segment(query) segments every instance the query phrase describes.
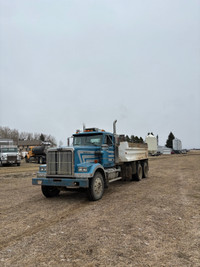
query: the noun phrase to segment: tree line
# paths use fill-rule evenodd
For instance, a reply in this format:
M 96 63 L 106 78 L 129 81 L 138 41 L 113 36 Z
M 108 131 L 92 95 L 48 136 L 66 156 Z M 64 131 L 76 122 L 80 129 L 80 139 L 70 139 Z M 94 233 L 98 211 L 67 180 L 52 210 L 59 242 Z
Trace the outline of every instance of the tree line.
M 56 145 L 56 140 L 53 136 L 44 134 L 42 133 L 36 133 L 24 132 L 20 132 L 16 129 L 11 129 L 8 127 L 1 127 L 0 125 L 0 138 L 7 139 L 12 139 L 16 145 L 19 142 L 17 141 L 30 140 L 38 140 L 42 141 L 49 142 L 54 146 Z
M 144 143 L 144 141 L 142 137 L 140 137 L 132 135 L 129 137 L 127 134 L 125 137 L 125 141 L 133 143 Z
M 53 136 L 40 133 L 20 132 L 15 129 L 11 129 L 8 127 L 1 127 L 0 125 L 0 138 L 8 139 L 12 139 L 16 145 L 19 142 L 17 141 L 30 140 L 39 140 L 47 142 L 49 142 L 54 146 L 56 146 L 56 140 Z M 134 143 L 144 143 L 144 141 L 142 137 L 140 137 L 132 135 L 130 137 L 127 135 L 123 137 L 124 141 L 126 141 Z M 173 140 L 175 137 L 173 133 L 171 131 L 170 133 L 167 140 L 166 141 L 166 147 L 172 148 L 173 146 Z M 157 135 L 157 139 L 158 141 L 158 137 Z M 154 134 L 152 133 L 151 133 L 152 135 Z
M 142 137 L 138 138 L 140 137 L 132 135 L 130 137 L 127 135 L 126 134 L 124 142 L 125 141 L 126 141 L 134 143 L 144 143 L 144 141 Z M 174 134 L 171 131 L 170 134 L 169 134 L 167 139 L 166 142 L 165 146 L 169 148 L 173 148 L 173 141 L 175 138 Z M 157 144 L 158 143 L 158 139 L 159 139 L 158 135 L 156 136 L 157 140 Z M 154 135 L 153 133 L 148 133 L 149 136 L 149 134 Z

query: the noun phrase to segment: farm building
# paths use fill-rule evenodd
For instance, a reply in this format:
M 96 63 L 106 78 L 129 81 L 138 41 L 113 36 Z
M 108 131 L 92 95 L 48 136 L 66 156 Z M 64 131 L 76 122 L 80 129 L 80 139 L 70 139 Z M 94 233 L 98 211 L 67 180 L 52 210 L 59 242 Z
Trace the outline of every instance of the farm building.
M 12 139 L 6 139 L 0 138 L 0 145 L 13 145 L 14 143 Z
M 172 150 L 172 149 L 165 146 L 158 146 L 158 151 L 162 154 L 166 154 L 164 155 L 168 154 L 171 154 Z
M 42 144 L 42 141 L 40 140 L 19 140 L 18 143 L 18 147 L 20 151 L 28 151 L 28 148 L 31 146 L 38 146 Z

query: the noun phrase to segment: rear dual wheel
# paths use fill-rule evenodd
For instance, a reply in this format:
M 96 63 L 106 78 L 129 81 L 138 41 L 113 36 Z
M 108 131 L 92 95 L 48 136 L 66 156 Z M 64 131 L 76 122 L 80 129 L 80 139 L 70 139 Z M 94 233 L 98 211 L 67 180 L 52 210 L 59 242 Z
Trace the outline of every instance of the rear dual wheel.
M 148 169 L 148 164 L 146 161 L 141 165 L 139 162 L 137 166 L 137 171 L 135 175 L 135 177 L 137 181 L 141 181 L 143 177 L 144 178 L 147 178 L 148 177 L 148 173 L 149 167 Z
M 148 163 L 146 162 L 144 162 L 143 167 L 143 178 L 147 178 L 148 176 L 148 169 L 149 171 Z
M 143 177 L 143 171 L 142 167 L 140 163 L 138 163 L 137 167 L 137 171 L 135 177 L 137 181 L 141 181 Z

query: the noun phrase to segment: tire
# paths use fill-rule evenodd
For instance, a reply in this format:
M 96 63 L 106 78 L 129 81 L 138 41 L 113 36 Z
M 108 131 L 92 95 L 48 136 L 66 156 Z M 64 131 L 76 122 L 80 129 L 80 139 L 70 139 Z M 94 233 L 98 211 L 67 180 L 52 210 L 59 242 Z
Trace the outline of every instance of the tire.
M 138 163 L 137 167 L 137 171 L 136 176 L 135 176 L 137 181 L 141 181 L 142 180 L 143 172 L 142 167 L 140 163 Z
M 1 160 L 0 165 L 1 166 L 3 167 L 7 164 L 3 164 Z
M 144 162 L 143 167 L 143 178 L 147 178 L 148 176 L 148 172 L 149 168 L 148 167 L 148 163 L 146 162 Z
M 39 163 L 38 161 L 39 164 L 43 164 L 43 158 L 41 156 L 39 159 Z
M 20 163 L 17 163 L 17 166 L 20 166 Z
M 43 186 L 42 184 L 41 188 L 43 195 L 48 198 L 55 197 L 59 195 L 60 191 L 57 187 L 51 186 Z
M 89 200 L 94 201 L 96 201 L 102 198 L 104 191 L 104 180 L 102 174 L 100 172 L 96 172 L 94 176 L 90 181 L 89 187 L 88 190 L 88 194 Z

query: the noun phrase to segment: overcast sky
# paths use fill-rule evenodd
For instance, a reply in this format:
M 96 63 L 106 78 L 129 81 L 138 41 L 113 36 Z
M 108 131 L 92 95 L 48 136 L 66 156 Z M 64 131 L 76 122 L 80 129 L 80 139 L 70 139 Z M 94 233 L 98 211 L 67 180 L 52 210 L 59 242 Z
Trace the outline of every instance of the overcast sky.
M 58 145 L 61 140 L 65 145 L 70 136 L 85 123 L 86 127 L 96 127 L 111 131 L 113 122 L 117 118 L 117 132 L 121 134 L 136 135 L 144 138 L 149 131 L 159 136 L 159 145 L 164 145 L 171 130 L 175 136 L 181 140 L 184 148 L 200 147 L 200 0 L 148 0 L 144 1 L 124 0 L 20 0 L 0 0 L 0 125 L 28 132 L 50 134 L 56 138 Z

